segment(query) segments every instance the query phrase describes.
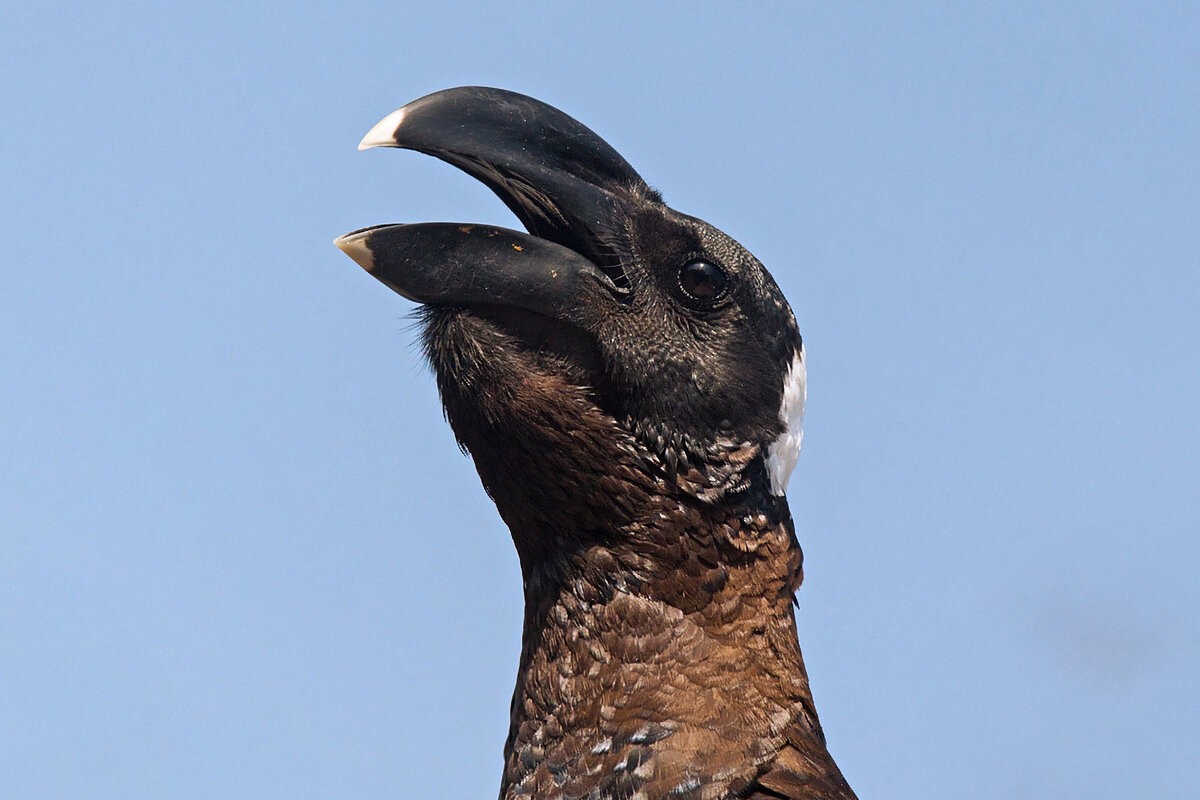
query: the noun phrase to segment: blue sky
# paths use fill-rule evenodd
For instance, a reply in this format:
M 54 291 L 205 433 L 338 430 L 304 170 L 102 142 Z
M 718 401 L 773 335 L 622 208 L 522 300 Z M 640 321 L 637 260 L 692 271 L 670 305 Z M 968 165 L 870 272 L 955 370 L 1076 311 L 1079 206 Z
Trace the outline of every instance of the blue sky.
M 620 3 L 582 10 L 559 4 L 114 5 L 26 4 L 0 11 L 4 117 L 0 125 L 0 375 L 0 767 L 6 799 L 494 797 L 519 642 L 520 578 L 508 535 L 442 420 L 433 383 L 414 346 L 409 304 L 365 275 L 329 243 L 337 234 L 379 222 L 441 220 L 516 224 L 497 198 L 451 167 L 414 153 L 354 150 L 366 129 L 403 102 L 455 84 L 491 84 L 534 95 L 566 110 L 607 138 L 676 208 L 714 222 L 766 262 L 798 313 L 810 360 L 805 446 L 789 492 L 807 562 L 797 624 L 832 753 L 862 797 L 1192 798 L 1200 781 L 1200 323 L 1200 14 L 1192 4 L 719 5 Z

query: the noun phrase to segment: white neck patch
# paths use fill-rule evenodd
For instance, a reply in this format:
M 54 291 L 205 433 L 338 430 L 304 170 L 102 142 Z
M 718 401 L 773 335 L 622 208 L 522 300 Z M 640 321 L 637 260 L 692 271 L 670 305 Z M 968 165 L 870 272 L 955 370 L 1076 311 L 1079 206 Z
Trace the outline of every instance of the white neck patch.
M 802 421 L 806 395 L 806 370 L 804 349 L 802 344 L 784 378 L 782 399 L 779 414 L 785 430 L 767 449 L 767 469 L 773 495 L 780 496 L 784 495 L 791 474 L 798 460 L 803 436 Z

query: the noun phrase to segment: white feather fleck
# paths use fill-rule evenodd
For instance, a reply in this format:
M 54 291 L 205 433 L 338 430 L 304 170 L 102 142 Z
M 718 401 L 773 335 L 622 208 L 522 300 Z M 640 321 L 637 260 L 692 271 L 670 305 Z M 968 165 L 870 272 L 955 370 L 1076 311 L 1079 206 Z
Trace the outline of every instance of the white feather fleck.
M 806 375 L 805 354 L 803 345 L 795 355 L 783 382 L 783 389 L 779 417 L 785 428 L 784 432 L 768 446 L 767 459 L 768 476 L 771 484 L 771 492 L 777 496 L 784 495 L 791 474 L 798 460 L 803 436 L 802 421 L 806 395 Z

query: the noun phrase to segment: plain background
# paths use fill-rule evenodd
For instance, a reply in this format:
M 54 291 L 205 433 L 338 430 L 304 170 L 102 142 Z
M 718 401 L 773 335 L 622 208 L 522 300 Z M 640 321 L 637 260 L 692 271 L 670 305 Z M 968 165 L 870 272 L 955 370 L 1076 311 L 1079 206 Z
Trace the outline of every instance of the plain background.
M 556 104 L 601 133 L 677 208 L 709 220 L 743 242 L 771 268 L 799 317 L 811 360 L 805 447 L 789 493 L 807 559 L 798 624 L 829 746 L 862 798 L 1195 798 L 1200 781 L 1200 422 L 1200 12 L 1195 4 L 483 4 L 7 4 L 0 17 L 0 755 L 0 798 L 493 798 L 519 642 L 520 578 L 507 534 L 442 420 L 433 383 L 414 346 L 409 304 L 372 280 L 330 244 L 343 231 L 386 221 L 516 222 L 485 188 L 445 164 L 410 152 L 354 150 L 360 136 L 384 114 L 424 93 L 460 84 L 502 85 Z

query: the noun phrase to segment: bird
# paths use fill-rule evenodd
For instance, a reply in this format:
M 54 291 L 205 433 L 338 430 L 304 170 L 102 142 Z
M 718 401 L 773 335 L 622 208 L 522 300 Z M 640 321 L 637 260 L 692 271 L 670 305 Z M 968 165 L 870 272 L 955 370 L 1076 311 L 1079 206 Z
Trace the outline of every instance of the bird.
M 523 94 L 488 87 L 457 87 L 424 96 L 387 115 L 366 134 L 358 148 L 402 148 L 437 157 L 483 182 L 513 211 L 525 231 L 484 224 L 431 222 L 375 225 L 336 238 L 335 244 L 381 283 L 416 304 L 421 339 L 450 427 L 510 532 L 519 557 L 524 598 L 521 654 L 503 760 L 500 800 L 712 800 L 716 798 L 843 800 L 856 797 L 826 748 L 799 644 L 794 614 L 804 563 L 785 492 L 801 446 L 807 378 L 803 341 L 791 308 L 766 268 L 746 248 L 712 225 L 675 210 L 601 137 L 564 112 Z

